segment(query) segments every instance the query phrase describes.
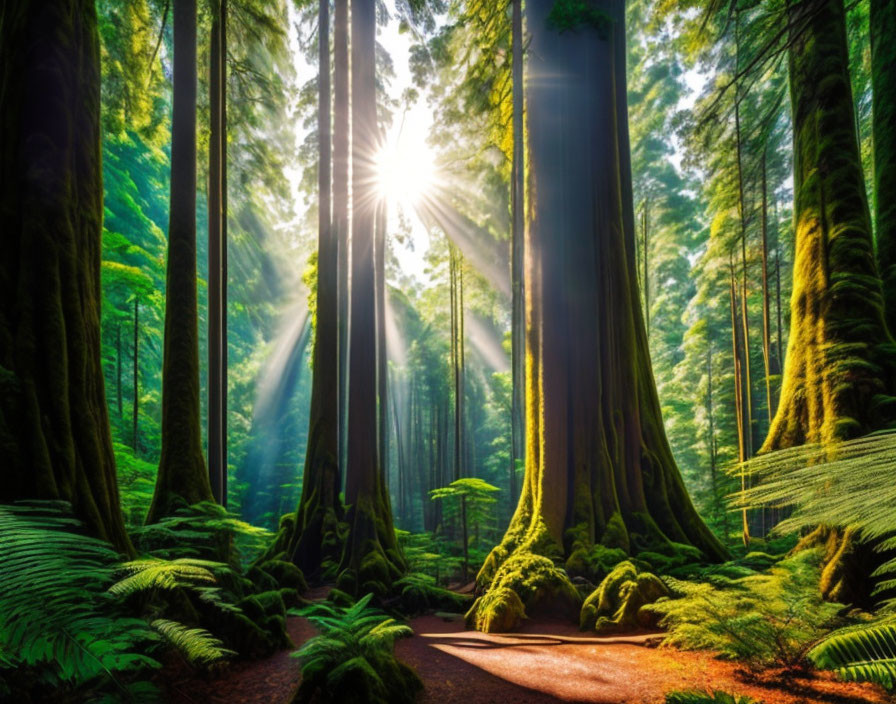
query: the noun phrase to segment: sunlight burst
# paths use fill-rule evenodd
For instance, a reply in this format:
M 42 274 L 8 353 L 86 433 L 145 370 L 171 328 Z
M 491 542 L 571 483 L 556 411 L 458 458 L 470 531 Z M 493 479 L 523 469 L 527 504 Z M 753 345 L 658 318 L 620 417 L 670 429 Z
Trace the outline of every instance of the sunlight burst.
M 404 138 L 399 134 L 397 138 L 386 143 L 376 157 L 379 195 L 386 200 L 390 207 L 396 206 L 408 209 L 417 207 L 433 187 L 435 182 L 435 170 L 434 155 L 425 140 Z

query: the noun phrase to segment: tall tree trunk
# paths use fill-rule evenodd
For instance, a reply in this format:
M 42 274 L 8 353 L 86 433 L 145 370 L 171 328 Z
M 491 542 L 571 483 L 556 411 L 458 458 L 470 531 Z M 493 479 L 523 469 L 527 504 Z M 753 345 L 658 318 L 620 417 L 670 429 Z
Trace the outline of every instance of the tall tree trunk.
M 523 35 L 522 0 L 512 0 L 512 82 L 513 104 L 513 146 L 511 203 L 512 209 L 511 262 L 512 310 L 511 332 L 512 394 L 511 416 L 510 501 L 518 500 L 517 467 L 525 461 L 524 389 L 525 323 L 525 307 L 523 283 L 525 217 L 524 213 L 525 187 Z
M 349 78 L 348 33 L 348 0 L 335 0 L 334 5 L 333 57 L 334 61 L 333 84 L 334 97 L 333 144 L 333 204 L 332 223 L 338 251 L 338 357 L 338 467 L 346 468 L 347 452 L 348 353 L 350 313 L 349 298 L 350 261 L 350 225 L 348 213 L 349 141 Z
M 342 544 L 337 535 L 337 525 L 342 516 L 338 454 L 339 403 L 338 395 L 338 247 L 335 228 L 331 227 L 331 180 L 329 0 L 319 0 L 318 57 L 319 64 L 318 93 L 318 238 L 317 305 L 312 356 L 313 373 L 308 436 L 301 497 L 297 509 L 294 522 L 287 522 L 283 529 L 288 532 L 287 555 L 311 579 L 319 577 L 323 562 L 337 562 L 341 557 Z
M 385 594 L 407 568 L 395 539 L 390 502 L 383 479 L 377 449 L 375 272 L 373 259 L 376 207 L 374 155 L 377 149 L 377 134 L 375 67 L 375 3 L 371 0 L 362 0 L 353 4 L 351 16 L 352 126 L 352 198 L 351 315 L 349 357 L 348 449 L 345 497 L 349 507 L 346 518 L 349 528 L 338 581 L 340 588 L 355 594 L 370 592 Z
M 162 448 L 154 496 L 147 517 L 148 524 L 170 514 L 180 503 L 190 504 L 213 499 L 202 448 L 200 412 L 196 254 L 196 101 L 197 87 L 196 40 L 196 0 L 173 0 L 174 60 L 170 201 L 162 393 Z
M 0 501 L 27 499 L 59 499 L 69 501 L 76 515 L 96 534 L 126 554 L 133 554 L 121 514 L 101 361 L 100 306 L 100 271 L 103 201 L 100 132 L 100 53 L 94 0 L 6 0 L 0 7 L 0 184 L 0 456 L 4 457 Z
M 648 200 L 645 199 L 642 206 L 642 221 L 641 225 L 642 233 L 642 256 L 643 272 L 641 286 L 644 304 L 644 315 L 645 333 L 649 343 L 650 321 L 650 288 L 649 265 L 649 219 Z
M 727 554 L 693 509 L 666 439 L 649 356 L 638 291 L 626 95 L 624 3 L 620 0 L 602 0 L 594 8 L 609 13 L 610 23 L 583 24 L 573 32 L 562 32 L 548 22 L 554 0 L 531 0 L 527 6 L 531 41 L 531 75 L 550 75 L 552 80 L 532 82 L 527 90 L 531 206 L 526 235 L 526 474 L 518 508 L 501 544 L 492 551 L 477 579 L 481 595 L 468 614 L 473 625 L 484 630 L 514 626 L 521 614 L 515 604 L 522 602 L 527 614 L 542 607 L 579 610 L 577 592 L 546 555 L 580 559 L 596 542 L 637 553 L 650 545 L 669 550 L 669 540 L 694 544 L 710 559 L 723 559 Z
M 790 331 L 779 407 L 762 450 L 766 452 L 813 442 L 826 443 L 850 438 L 893 424 L 893 405 L 879 402 L 893 393 L 893 364 L 887 352 L 891 339 L 884 321 L 882 290 L 874 256 L 871 227 L 857 137 L 849 72 L 843 0 L 812 0 L 790 6 L 792 39 L 789 55 L 794 144 L 794 195 L 795 249 Z M 809 540 L 825 542 L 830 549 L 822 574 L 821 591 L 834 600 L 849 602 L 861 599 L 871 582 L 856 561 L 865 548 L 822 528 Z
M 763 353 L 767 407 L 769 423 L 773 420 L 777 400 L 774 393 L 772 383 L 772 376 L 778 376 L 777 360 L 772 356 L 771 341 L 771 316 L 769 276 L 768 265 L 769 255 L 768 232 L 768 205 L 766 155 L 763 151 L 762 163 L 761 246 L 763 321 Z
M 748 430 L 745 423 L 743 371 L 744 366 L 743 361 L 742 341 L 739 330 L 737 300 L 737 281 L 733 256 L 729 263 L 729 294 L 732 336 L 732 356 L 734 365 L 735 411 L 737 426 L 738 452 L 738 463 L 744 463 L 748 457 L 746 441 Z M 750 544 L 750 536 L 747 507 L 743 507 L 742 512 L 742 539 L 746 547 Z M 745 475 L 742 471 L 740 478 L 742 492 L 746 490 Z
M 210 38 L 209 85 L 209 125 L 208 228 L 208 380 L 207 434 L 209 476 L 213 495 L 217 502 L 224 505 L 226 501 L 226 464 L 224 453 L 226 430 L 224 410 L 225 382 L 223 364 L 224 351 L 223 332 L 226 318 L 222 295 L 226 282 L 223 269 L 222 242 L 225 216 L 223 209 L 223 169 L 225 136 L 223 119 L 224 81 L 226 48 L 223 44 L 223 26 L 226 22 L 224 1 L 212 2 L 212 17 Z
M 121 332 L 121 326 L 119 323 L 116 327 L 116 388 L 117 410 L 118 417 L 121 422 L 123 418 L 122 377 L 122 355 Z
M 376 346 L 377 370 L 378 422 L 378 453 L 381 470 L 386 477 L 388 472 L 388 361 L 386 341 L 385 302 L 386 289 L 385 280 L 385 257 L 387 221 L 387 212 L 385 200 L 381 200 L 377 207 L 375 229 L 375 242 L 374 253 L 375 261 L 377 342 Z
M 139 426 L 139 299 L 135 295 L 134 304 L 133 361 L 133 396 L 132 419 L 132 445 L 135 457 L 139 456 L 138 434 Z
M 890 333 L 896 331 L 896 4 L 891 0 L 870 0 L 870 26 L 874 163 L 874 196 L 878 262 L 882 280 L 886 319 Z

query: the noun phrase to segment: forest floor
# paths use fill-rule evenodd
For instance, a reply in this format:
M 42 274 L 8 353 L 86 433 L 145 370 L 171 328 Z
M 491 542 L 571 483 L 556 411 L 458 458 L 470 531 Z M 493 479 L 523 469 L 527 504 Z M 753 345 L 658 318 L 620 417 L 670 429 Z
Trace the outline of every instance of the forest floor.
M 732 663 L 716 660 L 710 654 L 653 647 L 655 633 L 600 638 L 581 633 L 573 624 L 539 621 L 528 622 L 521 631 L 504 635 L 466 631 L 462 620 L 448 620 L 428 614 L 410 621 L 416 635 L 396 643 L 397 656 L 416 670 L 426 686 L 420 703 L 456 704 L 531 704 L 560 701 L 617 704 L 662 704 L 666 692 L 685 689 L 718 690 L 747 695 L 766 704 L 879 704 L 892 701 L 881 689 L 868 685 L 838 682 L 829 674 L 768 671 L 752 677 Z M 162 674 L 169 701 L 179 704 L 288 704 L 299 683 L 299 663 L 286 649 L 264 660 L 238 663 L 213 678 L 199 678 L 176 668 Z M 289 618 L 288 630 L 296 647 L 315 634 L 313 627 L 302 618 Z

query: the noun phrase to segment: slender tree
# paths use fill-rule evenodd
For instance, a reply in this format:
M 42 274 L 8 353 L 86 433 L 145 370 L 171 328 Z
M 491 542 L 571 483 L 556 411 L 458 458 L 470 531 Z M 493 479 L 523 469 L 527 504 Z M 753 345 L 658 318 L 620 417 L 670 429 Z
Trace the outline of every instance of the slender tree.
M 349 168 L 349 65 L 348 42 L 348 0 L 334 0 L 333 59 L 334 63 L 333 80 L 334 97 L 333 101 L 333 186 L 332 223 L 338 250 L 338 379 L 339 467 L 344 468 L 346 464 L 347 442 L 348 355 L 350 257 L 350 223 L 348 214 L 349 194 L 348 188 Z
M 318 32 L 318 217 L 317 304 L 312 358 L 313 372 L 308 438 L 301 497 L 294 522 L 285 523 L 288 556 L 310 577 L 319 576 L 323 562 L 336 562 L 340 559 L 342 546 L 336 530 L 342 511 L 339 495 L 341 482 L 338 461 L 338 355 L 337 287 L 338 246 L 331 218 L 331 115 L 329 19 L 329 0 L 320 0 Z
M 634 552 L 651 545 L 667 549 L 670 540 L 693 544 L 712 560 L 727 554 L 693 509 L 666 439 L 649 356 L 635 268 L 635 235 L 627 118 L 624 0 L 601 0 L 575 18 L 555 10 L 555 0 L 529 0 L 527 25 L 531 34 L 527 112 L 531 206 L 526 235 L 526 474 L 518 507 L 502 543 L 492 551 L 477 579 L 481 595 L 467 616 L 474 626 L 485 630 L 514 626 L 522 612 L 543 607 L 578 609 L 578 595 L 549 557 L 578 558 L 596 542 Z
M 0 7 L 0 242 L 0 455 L 3 468 L 0 501 L 27 499 L 65 499 L 90 530 L 127 554 L 133 553 L 121 515 L 100 354 L 100 265 L 103 210 L 103 188 L 100 143 L 100 53 L 96 10 L 94 0 L 6 0 Z
M 395 538 L 390 503 L 378 458 L 377 419 L 374 236 L 377 204 L 375 155 L 378 147 L 375 70 L 375 1 L 361 0 L 353 3 L 351 16 L 352 154 L 352 240 L 351 263 L 348 408 L 348 444 L 345 497 L 348 508 L 346 519 L 349 531 L 342 557 L 338 585 L 345 590 L 353 593 L 374 592 L 384 594 L 406 568 Z
M 213 499 L 201 445 L 196 256 L 196 105 L 197 83 L 196 44 L 196 0 L 173 0 L 174 55 L 170 201 L 162 393 L 162 447 L 154 496 L 147 517 L 148 524 L 174 511 L 179 502 L 190 504 Z
M 896 4 L 890 0 L 870 0 L 870 25 L 874 167 L 874 198 L 878 261 L 883 285 L 886 318 L 890 332 L 896 331 Z
M 511 264 L 512 304 L 511 338 L 512 388 L 510 478 L 510 498 L 512 502 L 518 497 L 517 480 L 517 463 L 524 463 L 525 449 L 524 405 L 525 308 L 523 282 L 525 217 L 524 212 L 525 191 L 524 138 L 524 120 L 523 31 L 522 0 L 512 0 L 512 89 L 513 111 L 513 143 L 511 205 L 512 209 Z
M 226 0 L 217 0 L 212 3 L 209 73 L 209 127 L 208 224 L 208 381 L 207 435 L 209 473 L 212 492 L 217 502 L 225 506 L 227 491 L 226 429 L 225 403 L 226 391 L 225 360 L 226 352 L 225 337 L 226 319 L 225 300 L 226 276 L 224 272 L 224 223 L 226 219 L 224 208 L 224 162 L 226 158 L 226 131 L 224 116 L 226 61 L 226 48 L 224 44 L 224 27 L 226 23 Z

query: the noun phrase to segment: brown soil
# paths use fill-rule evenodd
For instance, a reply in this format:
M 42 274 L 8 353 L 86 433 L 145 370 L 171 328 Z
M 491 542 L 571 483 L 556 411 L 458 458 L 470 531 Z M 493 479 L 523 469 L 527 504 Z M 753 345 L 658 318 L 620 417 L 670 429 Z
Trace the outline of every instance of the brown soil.
M 616 704 L 661 704 L 667 691 L 687 689 L 718 690 L 747 695 L 766 704 L 882 704 L 893 701 L 875 686 L 838 682 L 828 674 L 770 671 L 757 678 L 740 671 L 734 664 L 716 660 L 711 655 L 647 646 L 656 636 L 645 634 L 605 638 L 591 637 L 564 623 L 529 623 L 518 633 L 502 635 L 466 631 L 461 620 L 448 621 L 428 614 L 411 621 L 416 635 L 395 645 L 398 657 L 416 669 L 427 687 L 420 701 L 442 704 L 530 704 L 559 701 Z M 200 679 L 176 667 L 163 671 L 167 700 L 179 704 L 288 704 L 298 684 L 299 662 L 284 651 L 264 660 L 235 664 L 215 678 Z M 315 632 L 305 620 L 291 617 L 287 628 L 297 647 Z

